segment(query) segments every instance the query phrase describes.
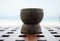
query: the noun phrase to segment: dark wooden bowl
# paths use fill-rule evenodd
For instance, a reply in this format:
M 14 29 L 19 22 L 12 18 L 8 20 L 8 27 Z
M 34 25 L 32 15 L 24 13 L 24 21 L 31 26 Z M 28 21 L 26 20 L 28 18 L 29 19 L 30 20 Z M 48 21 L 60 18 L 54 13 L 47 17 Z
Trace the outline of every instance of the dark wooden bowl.
M 39 24 L 43 18 L 43 10 L 39 8 L 23 8 L 25 9 L 21 9 L 21 15 L 20 13 L 21 18 L 25 25 L 26 24 Z

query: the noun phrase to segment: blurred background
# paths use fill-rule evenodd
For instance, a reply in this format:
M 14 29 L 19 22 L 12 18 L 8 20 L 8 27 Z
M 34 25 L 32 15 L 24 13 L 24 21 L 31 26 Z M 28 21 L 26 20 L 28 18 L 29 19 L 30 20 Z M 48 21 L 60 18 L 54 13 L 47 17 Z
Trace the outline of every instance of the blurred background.
M 40 24 L 47 25 L 59 25 L 60 21 L 60 0 L 0 0 L 0 26 L 8 26 L 15 25 L 19 25 L 23 24 L 23 23 L 20 18 L 20 13 L 22 8 L 42 8 L 44 11 L 44 17 Z

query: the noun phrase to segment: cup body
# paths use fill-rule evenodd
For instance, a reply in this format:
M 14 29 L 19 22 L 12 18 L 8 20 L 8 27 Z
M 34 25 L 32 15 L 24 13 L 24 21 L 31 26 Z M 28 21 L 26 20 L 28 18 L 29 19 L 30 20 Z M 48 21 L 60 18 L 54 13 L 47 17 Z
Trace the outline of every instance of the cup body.
M 26 9 L 22 9 L 21 12 L 20 17 L 21 15 L 21 20 L 22 20 L 24 24 L 39 24 L 43 18 L 43 10 L 38 8 L 24 8 Z

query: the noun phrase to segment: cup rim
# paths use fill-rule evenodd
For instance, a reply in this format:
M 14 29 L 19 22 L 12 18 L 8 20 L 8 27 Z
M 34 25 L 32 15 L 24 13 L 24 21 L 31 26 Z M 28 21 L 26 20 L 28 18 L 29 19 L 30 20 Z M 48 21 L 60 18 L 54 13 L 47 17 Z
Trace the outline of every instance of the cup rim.
M 42 10 L 44 9 L 38 8 L 23 8 L 20 10 Z

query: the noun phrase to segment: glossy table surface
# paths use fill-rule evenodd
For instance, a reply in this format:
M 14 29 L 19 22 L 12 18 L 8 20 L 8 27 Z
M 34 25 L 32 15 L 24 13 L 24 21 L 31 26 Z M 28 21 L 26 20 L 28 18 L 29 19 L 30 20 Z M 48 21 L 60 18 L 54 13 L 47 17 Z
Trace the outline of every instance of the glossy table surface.
M 29 34 L 31 35 L 27 34 L 21 34 L 21 29 L 22 25 L 18 26 L 6 26 L 0 27 L 0 41 L 60 41 L 60 26 L 41 26 L 41 30 L 40 34 Z

